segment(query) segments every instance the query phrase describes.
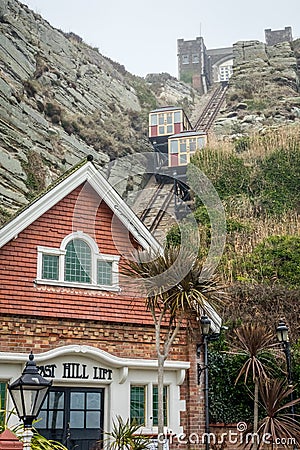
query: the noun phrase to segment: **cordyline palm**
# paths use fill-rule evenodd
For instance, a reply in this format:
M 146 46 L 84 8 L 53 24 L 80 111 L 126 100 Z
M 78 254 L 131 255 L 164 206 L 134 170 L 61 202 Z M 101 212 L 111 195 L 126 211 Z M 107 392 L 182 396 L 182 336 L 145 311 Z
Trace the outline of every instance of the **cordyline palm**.
M 293 406 L 300 403 L 300 398 L 290 401 L 290 397 L 293 392 L 294 388 L 287 385 L 285 380 L 275 379 L 270 379 L 259 383 L 259 386 L 261 402 L 266 414 L 264 418 L 260 421 L 259 426 L 257 431 L 259 436 L 259 442 L 261 447 L 266 436 L 270 437 L 269 441 L 272 445 L 272 449 L 277 447 L 280 441 L 280 447 L 291 447 L 292 443 L 294 448 L 300 444 L 300 432 L 299 415 L 291 414 L 290 409 Z
M 209 269 L 205 270 L 201 261 L 187 250 L 177 247 L 167 247 L 163 253 L 153 255 L 149 253 L 141 252 L 137 254 L 134 261 L 128 261 L 128 267 L 123 273 L 128 276 L 138 279 L 142 278 L 145 291 L 146 307 L 152 315 L 155 327 L 156 343 L 156 349 L 158 361 L 158 433 L 163 434 L 164 427 L 163 406 L 163 385 L 164 363 L 168 356 L 172 344 L 184 320 L 188 321 L 190 317 L 200 317 L 209 305 L 216 306 L 220 305 L 225 298 L 217 277 L 210 274 Z M 159 443 L 160 448 L 163 445 Z
M 243 375 L 245 385 L 250 375 L 254 384 L 253 432 L 257 434 L 258 426 L 258 408 L 259 386 L 260 381 L 268 379 L 268 366 L 266 357 L 266 352 L 274 346 L 273 341 L 273 333 L 270 331 L 263 325 L 249 323 L 243 325 L 238 329 L 234 331 L 237 339 L 236 344 L 237 353 L 244 355 L 247 357 L 246 361 L 242 367 L 237 377 L 236 384 Z M 257 443 L 255 441 L 252 448 L 257 449 Z

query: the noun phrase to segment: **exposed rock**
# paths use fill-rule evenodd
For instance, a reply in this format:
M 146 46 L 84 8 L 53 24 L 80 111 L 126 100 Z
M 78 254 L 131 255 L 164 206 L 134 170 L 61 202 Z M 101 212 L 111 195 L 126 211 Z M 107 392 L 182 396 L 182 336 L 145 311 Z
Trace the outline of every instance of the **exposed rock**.
M 118 157 L 139 152 L 153 150 L 147 138 L 147 111 L 161 102 L 181 102 L 188 96 L 187 103 L 194 101 L 191 92 L 181 83 L 179 92 L 176 87 L 176 80 L 169 76 L 168 86 L 161 91 L 161 98 L 157 101 L 150 84 L 143 79 L 129 74 L 124 67 L 101 55 L 98 51 L 85 44 L 80 37 L 71 32 L 67 34 L 55 29 L 44 19 L 16 0 L 0 0 L 0 159 L 1 163 L 0 178 L 0 194 L 3 205 L 10 210 L 14 210 L 27 203 L 34 193 L 35 184 L 30 181 L 24 169 L 28 163 L 29 152 L 33 151 L 41 158 L 45 186 L 67 169 L 78 162 L 88 154 L 92 154 L 97 165 L 101 167 Z M 119 188 L 126 194 L 127 187 L 123 185 Z M 37 177 L 41 174 L 32 172 L 31 177 Z M 133 183 L 140 182 L 136 176 Z
M 240 41 L 233 45 L 234 63 L 234 71 L 229 83 L 229 87 L 226 98 L 226 107 L 223 113 L 227 118 L 232 116 L 232 112 L 236 112 L 238 121 L 233 127 L 228 125 L 228 121 L 224 121 L 224 130 L 222 130 L 221 122 L 217 120 L 215 130 L 220 135 L 227 134 L 229 128 L 234 134 L 237 128 L 246 133 L 250 131 L 275 124 L 284 124 L 298 119 L 299 73 L 297 67 L 300 55 L 300 43 L 283 42 L 273 46 L 268 46 L 258 41 Z

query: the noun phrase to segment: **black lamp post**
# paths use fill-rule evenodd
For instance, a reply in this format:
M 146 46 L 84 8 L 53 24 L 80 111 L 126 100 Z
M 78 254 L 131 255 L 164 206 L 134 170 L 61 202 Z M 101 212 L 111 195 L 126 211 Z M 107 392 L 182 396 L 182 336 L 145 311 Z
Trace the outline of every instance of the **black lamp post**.
M 11 396 L 19 418 L 23 421 L 25 430 L 31 430 L 33 421 L 38 415 L 52 383 L 52 381 L 49 381 L 42 377 L 39 373 L 35 363 L 33 354 L 31 353 L 21 376 L 15 381 L 11 383 L 8 387 Z M 30 448 L 30 441 L 27 447 Z
M 209 420 L 209 388 L 208 365 L 208 344 L 211 322 L 211 320 L 206 316 L 202 316 L 200 320 L 201 331 L 203 337 L 204 359 L 204 391 L 205 413 L 205 450 L 209 450 L 210 445 L 209 440 L 210 433 Z
M 282 346 L 286 358 L 287 372 L 287 376 L 288 386 L 292 388 L 293 382 L 292 377 L 291 354 L 291 350 L 289 338 L 288 333 L 288 328 L 284 321 L 281 319 L 276 329 L 276 332 L 277 338 L 279 342 Z M 292 418 L 293 420 L 295 416 L 294 405 L 291 405 L 290 409 Z M 291 392 L 290 397 L 290 401 L 293 401 L 293 392 Z

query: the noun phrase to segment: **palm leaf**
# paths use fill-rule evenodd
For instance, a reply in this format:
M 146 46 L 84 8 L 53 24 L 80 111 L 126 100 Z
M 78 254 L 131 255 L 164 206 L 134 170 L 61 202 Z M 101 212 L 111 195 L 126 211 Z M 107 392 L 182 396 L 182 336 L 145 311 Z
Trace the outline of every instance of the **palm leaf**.
M 246 383 L 250 373 L 252 374 L 252 378 L 253 382 L 257 378 L 262 378 L 266 379 L 270 370 L 265 363 L 267 360 L 265 356 L 267 351 L 272 349 L 274 346 L 274 337 L 272 332 L 263 325 L 248 323 L 243 325 L 238 329 L 234 331 L 236 339 L 236 342 L 234 346 L 234 353 L 245 355 L 248 358 L 240 370 L 236 380 L 236 384 L 243 374 L 244 376 L 244 382 Z
M 147 252 L 137 252 L 133 260 L 129 261 L 127 267 L 122 271 L 126 276 L 137 279 L 142 278 L 146 296 L 146 305 L 148 310 L 160 309 L 164 309 L 174 318 L 178 312 L 202 314 L 205 309 L 205 301 L 208 301 L 213 307 L 218 307 L 226 301 L 226 295 L 218 277 L 216 275 L 212 275 L 208 268 L 203 269 L 203 261 L 193 255 L 189 252 L 178 247 L 167 247 L 163 253 L 155 254 Z
M 261 437 L 269 433 L 274 444 L 277 439 L 281 440 L 281 446 L 285 447 L 289 447 L 292 442 L 288 443 L 288 438 L 293 439 L 296 446 L 300 444 L 300 430 L 299 415 L 291 414 L 290 407 L 300 403 L 300 397 L 290 401 L 291 394 L 295 391 L 293 387 L 288 386 L 285 380 L 277 379 L 270 379 L 259 383 L 261 402 L 266 414 L 264 418 L 259 422 L 258 435 Z

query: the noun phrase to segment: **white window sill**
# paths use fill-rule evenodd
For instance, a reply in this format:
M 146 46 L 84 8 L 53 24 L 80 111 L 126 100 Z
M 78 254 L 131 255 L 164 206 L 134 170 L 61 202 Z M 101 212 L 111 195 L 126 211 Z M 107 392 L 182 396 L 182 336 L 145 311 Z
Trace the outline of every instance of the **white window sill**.
M 35 284 L 42 285 L 47 285 L 61 287 L 85 289 L 91 290 L 106 291 L 119 292 L 121 291 L 120 287 L 115 285 L 111 286 L 99 285 L 95 285 L 87 283 L 82 283 L 70 282 L 53 280 L 37 279 L 36 278 L 35 283 Z

